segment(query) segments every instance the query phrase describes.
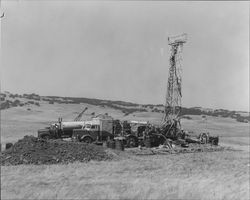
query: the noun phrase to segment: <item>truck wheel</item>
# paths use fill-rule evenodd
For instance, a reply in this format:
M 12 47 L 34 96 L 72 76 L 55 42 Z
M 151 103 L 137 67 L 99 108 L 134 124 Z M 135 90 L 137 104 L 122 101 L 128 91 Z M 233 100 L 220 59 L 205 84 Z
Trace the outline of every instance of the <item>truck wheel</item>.
M 84 138 L 83 138 L 82 142 L 87 143 L 92 143 L 93 141 L 91 137 L 86 137 Z

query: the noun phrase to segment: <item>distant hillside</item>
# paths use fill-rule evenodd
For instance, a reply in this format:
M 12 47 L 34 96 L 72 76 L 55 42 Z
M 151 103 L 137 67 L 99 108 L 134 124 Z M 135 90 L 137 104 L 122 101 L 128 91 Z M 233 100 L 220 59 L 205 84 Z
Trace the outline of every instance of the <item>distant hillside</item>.
M 40 101 L 46 102 L 49 104 L 77 104 L 86 103 L 92 105 L 103 107 L 107 107 L 119 110 L 124 113 L 124 116 L 131 114 L 135 112 L 151 112 L 164 113 L 164 105 L 160 104 L 156 105 L 150 104 L 138 104 L 129 102 L 119 101 L 105 100 L 88 98 L 70 97 L 48 96 L 40 96 L 34 93 L 30 94 L 25 94 L 21 95 L 17 94 L 13 94 L 9 92 L 0 93 L 1 102 L 0 107 L 1 110 L 19 106 L 24 106 L 34 104 L 32 105 L 40 106 Z M 249 123 L 250 119 L 249 112 L 230 111 L 223 109 L 208 109 L 197 107 L 188 108 L 182 107 L 181 117 L 189 119 L 188 115 L 205 115 L 211 116 L 224 117 L 228 117 L 233 118 L 240 122 Z

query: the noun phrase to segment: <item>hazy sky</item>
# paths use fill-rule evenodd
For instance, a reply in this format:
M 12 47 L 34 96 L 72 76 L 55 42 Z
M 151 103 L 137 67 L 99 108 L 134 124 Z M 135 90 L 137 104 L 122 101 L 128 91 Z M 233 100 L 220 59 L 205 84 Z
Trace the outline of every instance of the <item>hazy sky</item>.
M 2 1 L 2 8 L 5 13 L 1 26 L 1 45 L 2 49 L 1 74 L 1 90 L 20 94 L 33 92 L 43 95 L 74 96 L 128 101 L 140 103 L 149 103 L 164 104 L 166 92 L 169 62 L 169 47 L 166 42 L 168 36 L 184 33 L 188 33 L 188 42 L 184 45 L 183 78 L 183 95 L 182 104 L 187 107 L 198 106 L 213 108 L 224 108 L 234 110 L 249 110 L 249 2 L 191 2 L 138 1 L 134 2 L 124 1 L 96 1 L 92 2 L 84 1 L 6 1 Z

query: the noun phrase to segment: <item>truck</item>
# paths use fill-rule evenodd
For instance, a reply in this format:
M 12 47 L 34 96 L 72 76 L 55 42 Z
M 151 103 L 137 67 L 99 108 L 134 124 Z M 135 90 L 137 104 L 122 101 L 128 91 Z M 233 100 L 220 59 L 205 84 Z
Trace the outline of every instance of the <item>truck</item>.
M 39 129 L 38 132 L 38 138 L 46 139 L 50 139 L 67 138 L 71 138 L 73 133 L 73 130 L 81 128 L 85 126 L 85 121 L 69 122 L 62 122 L 62 120 L 60 117 L 57 123 L 53 123 L 48 127 L 43 128 L 45 129 Z
M 84 113 L 88 108 L 89 107 L 85 107 L 78 115 L 74 120 L 75 121 L 66 122 L 62 122 L 62 118 L 60 116 L 58 119 L 58 123 L 54 123 L 49 126 L 50 127 L 46 127 L 43 129 L 39 129 L 38 132 L 38 136 L 39 138 L 48 139 L 68 138 L 71 138 L 73 133 L 73 130 L 81 128 L 85 126 L 85 121 L 80 121 L 82 116 Z
M 101 143 L 110 139 L 112 139 L 116 136 L 120 135 L 121 131 L 121 127 L 120 122 L 119 120 L 113 120 L 113 118 L 109 116 L 105 115 L 99 115 L 95 117 L 90 121 L 85 121 L 85 126 L 73 130 L 72 138 L 74 141 L 78 141 L 88 143 L 93 143 L 93 142 L 97 143 Z

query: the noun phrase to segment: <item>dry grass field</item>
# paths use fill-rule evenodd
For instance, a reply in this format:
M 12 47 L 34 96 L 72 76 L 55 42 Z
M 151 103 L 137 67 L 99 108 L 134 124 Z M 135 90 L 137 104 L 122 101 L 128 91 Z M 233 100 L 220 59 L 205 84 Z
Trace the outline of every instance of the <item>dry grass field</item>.
M 76 163 L 65 165 L 45 165 L 35 166 L 31 165 L 9 166 L 1 166 L 1 199 L 249 199 L 249 124 L 237 122 L 233 119 L 216 117 L 207 117 L 206 121 L 202 120 L 201 116 L 191 116 L 192 120 L 182 119 L 183 128 L 196 133 L 207 131 L 214 135 L 219 135 L 221 144 L 227 146 L 232 146 L 236 151 L 230 151 L 199 153 L 192 153 L 173 155 L 162 155 L 140 156 L 133 155 L 127 150 L 121 153 L 112 152 L 116 158 L 112 161 L 102 161 L 100 162 L 92 161 L 88 163 Z M 161 119 L 161 114 L 148 112 L 142 113 L 134 113 L 123 117 L 123 113 L 114 109 L 106 108 L 84 104 L 68 105 L 70 104 L 56 104 L 52 105 L 44 103 L 40 103 L 41 107 L 31 106 L 17 107 L 1 111 L 1 143 L 14 142 L 26 135 L 36 135 L 37 129 L 45 127 L 51 122 L 56 121 L 59 116 L 65 121 L 74 119 L 78 112 L 86 106 L 89 108 L 83 118 L 90 118 L 92 112 L 98 113 L 107 113 L 115 118 L 137 120 L 143 120 L 158 123 Z M 30 112 L 26 109 L 31 108 Z
M 234 151 L 226 152 L 199 153 L 176 155 L 132 156 L 125 156 L 121 159 L 108 162 L 75 163 L 66 165 L 34 166 L 16 166 L 2 167 L 1 180 L 2 199 L 249 199 L 249 156 L 245 153 Z

